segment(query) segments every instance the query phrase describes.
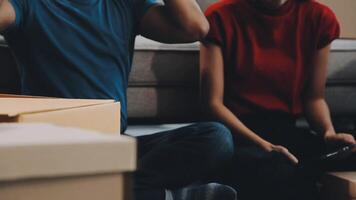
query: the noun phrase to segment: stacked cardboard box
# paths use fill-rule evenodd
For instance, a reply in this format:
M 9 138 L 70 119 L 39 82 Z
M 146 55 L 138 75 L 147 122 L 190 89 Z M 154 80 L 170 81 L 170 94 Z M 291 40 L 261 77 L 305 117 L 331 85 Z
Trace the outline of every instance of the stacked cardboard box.
M 356 200 L 356 172 L 331 172 L 333 173 L 329 173 L 324 176 L 321 182 L 322 186 L 322 194 L 323 200 Z
M 94 130 L 106 133 L 120 133 L 120 103 L 113 100 L 98 100 L 76 99 L 68 99 L 31 97 L 11 95 L 0 95 L 0 122 L 34 123 L 35 122 L 50 123 L 63 126 L 75 127 Z
M 130 178 L 128 174 L 134 170 L 136 165 L 136 153 L 135 140 L 124 136 L 116 135 L 110 135 L 87 131 L 80 129 L 66 128 L 43 124 L 19 124 L 15 123 L 7 124 L 0 124 L 0 200 L 67 200 L 71 199 L 80 200 L 97 200 L 101 199 L 110 200 L 127 200 L 131 199 L 131 189 Z

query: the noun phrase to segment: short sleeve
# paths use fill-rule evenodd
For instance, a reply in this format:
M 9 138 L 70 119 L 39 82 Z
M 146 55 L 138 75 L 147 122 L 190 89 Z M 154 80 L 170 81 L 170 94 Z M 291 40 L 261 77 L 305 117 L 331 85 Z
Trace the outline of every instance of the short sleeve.
M 216 11 L 211 11 L 209 8 L 205 13 L 205 14 L 210 26 L 210 29 L 207 35 L 203 41 L 201 42 L 206 43 L 213 43 L 220 46 L 223 46 L 224 42 L 224 26 L 223 28 L 224 20 L 221 18 L 223 18 L 220 14 L 220 13 Z
M 335 15 L 332 10 L 327 7 L 325 7 L 323 12 L 322 12 L 319 24 L 318 36 L 317 47 L 318 49 L 322 49 L 328 45 L 334 40 L 340 37 L 340 26 L 338 21 Z

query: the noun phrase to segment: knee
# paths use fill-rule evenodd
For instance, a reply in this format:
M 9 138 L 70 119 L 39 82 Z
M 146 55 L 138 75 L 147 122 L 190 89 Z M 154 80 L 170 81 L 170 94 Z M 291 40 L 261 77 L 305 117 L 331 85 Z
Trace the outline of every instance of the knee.
M 216 163 L 220 163 L 229 161 L 233 157 L 234 153 L 234 144 L 232 135 L 230 131 L 227 127 L 220 123 L 216 122 L 206 122 L 200 125 L 203 126 L 206 131 L 205 132 L 205 138 L 209 139 L 205 143 L 210 146 L 209 147 L 208 155 L 212 162 Z
M 260 173 L 266 174 L 267 176 L 267 173 L 270 178 L 269 177 L 269 182 L 274 182 L 279 183 L 283 185 L 290 183 L 295 182 L 298 177 L 297 178 L 297 173 L 298 167 L 294 164 L 284 155 L 280 153 L 274 152 L 273 152 L 269 154 L 269 158 L 263 161 L 266 161 L 261 163 L 260 164 L 260 165 L 262 169 Z

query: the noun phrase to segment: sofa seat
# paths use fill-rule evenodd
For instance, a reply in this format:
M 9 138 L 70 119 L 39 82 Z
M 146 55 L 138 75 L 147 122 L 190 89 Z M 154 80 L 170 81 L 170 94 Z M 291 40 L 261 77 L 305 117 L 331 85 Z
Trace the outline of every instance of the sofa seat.
M 172 130 L 183 127 L 191 124 L 189 123 L 181 123 L 177 124 L 166 124 L 148 125 L 129 125 L 125 133 L 126 134 L 130 136 L 134 136 L 135 137 L 139 136 L 148 135 L 154 134 L 160 132 Z

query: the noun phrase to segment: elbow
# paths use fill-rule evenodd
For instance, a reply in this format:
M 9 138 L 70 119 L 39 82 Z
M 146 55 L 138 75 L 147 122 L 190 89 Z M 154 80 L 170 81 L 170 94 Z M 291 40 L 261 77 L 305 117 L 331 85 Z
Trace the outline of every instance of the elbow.
M 305 113 L 309 113 L 311 111 L 309 110 L 314 110 L 315 107 L 319 107 L 321 105 L 327 104 L 325 100 L 325 99 L 326 98 L 320 97 L 316 96 L 318 97 L 313 97 L 305 98 L 303 101 L 303 108 Z
M 206 115 L 212 115 L 213 111 L 214 112 L 216 105 L 215 103 L 209 100 L 207 101 L 202 100 L 201 103 L 202 103 L 201 106 L 202 112 Z
M 221 109 L 223 105 L 221 102 L 214 100 L 213 101 L 209 101 L 207 104 L 206 108 L 209 113 L 214 115 L 216 113 L 220 110 L 221 110 Z
M 205 38 L 209 31 L 210 27 L 209 22 L 204 18 L 200 24 L 197 28 L 197 34 L 196 39 L 197 41 L 201 41 Z
M 184 28 L 186 34 L 193 42 L 198 41 L 200 41 L 204 39 L 208 33 L 210 28 L 208 21 L 204 18 L 204 19 L 186 24 L 186 25 Z
M 325 101 L 325 96 L 322 94 L 315 94 L 311 95 L 308 95 L 303 98 L 304 105 L 305 104 L 312 104 L 316 102 Z

